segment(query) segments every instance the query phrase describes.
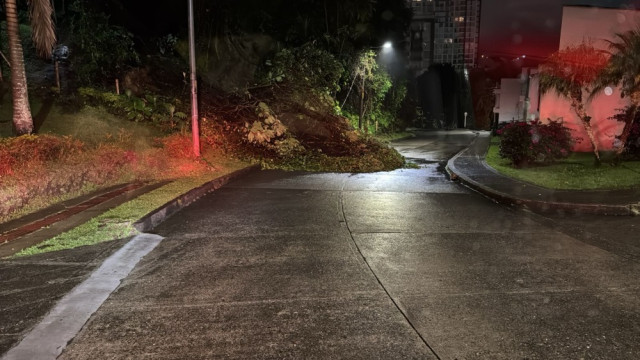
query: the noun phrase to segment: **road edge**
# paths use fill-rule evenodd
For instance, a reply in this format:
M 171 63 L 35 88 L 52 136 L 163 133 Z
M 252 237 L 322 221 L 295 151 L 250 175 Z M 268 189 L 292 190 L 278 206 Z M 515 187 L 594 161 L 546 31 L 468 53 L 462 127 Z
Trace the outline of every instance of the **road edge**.
M 152 251 L 164 238 L 160 236 L 151 234 L 140 234 L 135 236 L 122 247 L 109 257 L 86 279 L 61 298 L 49 312 L 24 336 L 20 342 L 0 357 L 1 360 L 24 360 L 28 359 L 55 360 L 72 340 L 82 329 L 90 318 L 102 305 L 114 290 L 118 288 L 122 282 L 136 266 L 142 258 Z
M 133 227 L 140 232 L 148 232 L 173 215 L 208 193 L 218 189 L 233 180 L 250 172 L 258 170 L 261 167 L 258 165 L 253 165 L 237 170 L 229 174 L 216 178 L 177 197 L 154 210 L 133 223 Z
M 615 216 L 629 216 L 640 215 L 640 204 L 614 205 L 555 202 L 546 201 L 522 198 L 499 191 L 474 180 L 456 167 L 455 162 L 458 158 L 463 156 L 478 139 L 478 135 L 468 146 L 453 157 L 447 163 L 446 170 L 452 180 L 457 181 L 470 188 L 500 203 L 525 209 L 540 213 L 552 213 L 561 214 L 578 212 L 587 214 Z M 483 166 L 488 167 L 484 159 L 486 152 L 482 156 L 481 162 Z

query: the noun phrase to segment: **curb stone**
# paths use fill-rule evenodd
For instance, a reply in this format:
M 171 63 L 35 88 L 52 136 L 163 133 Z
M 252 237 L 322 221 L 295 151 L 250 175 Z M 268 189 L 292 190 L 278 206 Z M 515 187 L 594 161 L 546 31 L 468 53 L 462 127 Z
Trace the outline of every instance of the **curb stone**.
M 496 202 L 542 213 L 553 213 L 558 214 L 577 213 L 581 213 L 597 215 L 626 216 L 640 215 L 640 203 L 636 204 L 618 205 L 592 204 L 557 202 L 520 198 L 510 194 L 505 193 L 482 184 L 472 179 L 456 168 L 455 161 L 466 153 L 469 149 L 478 139 L 477 136 L 468 146 L 457 154 L 447 162 L 446 170 L 452 180 L 458 181 L 464 185 L 492 199 Z M 485 168 L 488 166 L 484 161 L 485 152 L 482 156 L 481 162 Z
M 168 218 L 208 193 L 218 189 L 236 178 L 261 168 L 259 165 L 253 165 L 248 167 L 238 170 L 224 176 L 212 180 L 181 195 L 149 213 L 134 223 L 133 227 L 140 232 L 147 232 L 154 228 Z

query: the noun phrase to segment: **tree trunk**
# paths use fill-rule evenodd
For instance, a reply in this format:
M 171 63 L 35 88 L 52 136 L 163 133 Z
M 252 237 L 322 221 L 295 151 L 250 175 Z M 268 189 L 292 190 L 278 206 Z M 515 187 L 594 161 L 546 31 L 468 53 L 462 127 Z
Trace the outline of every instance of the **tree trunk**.
M 625 150 L 627 145 L 627 141 L 632 129 L 635 117 L 638 110 L 638 106 L 640 106 L 640 92 L 635 92 L 631 94 L 630 98 L 632 110 L 629 114 L 626 114 L 626 116 L 623 129 L 619 139 L 622 145 L 616 150 L 616 155 L 620 156 Z
M 33 121 L 29 104 L 27 88 L 27 83 L 22 46 L 20 40 L 17 12 L 15 0 L 6 0 L 5 6 L 7 21 L 7 30 L 9 49 L 9 54 L 11 65 L 11 79 L 13 110 L 13 124 L 14 130 L 17 135 L 30 134 L 33 130 Z
M 362 78 L 361 91 L 360 104 L 359 121 L 358 126 L 360 131 L 364 130 L 363 129 L 364 121 L 363 123 L 364 117 L 364 107 L 365 87 L 365 79 L 363 75 Z
M 586 112 L 582 104 L 578 99 L 572 98 L 571 101 L 571 105 L 581 121 L 584 128 L 587 134 L 592 145 L 597 164 L 600 164 L 601 159 L 600 158 L 598 146 L 590 122 L 591 119 Z
M 327 6 L 327 0 L 324 0 L 324 9 L 325 21 L 326 31 L 326 35 L 329 35 L 330 31 L 329 28 L 329 24 Z

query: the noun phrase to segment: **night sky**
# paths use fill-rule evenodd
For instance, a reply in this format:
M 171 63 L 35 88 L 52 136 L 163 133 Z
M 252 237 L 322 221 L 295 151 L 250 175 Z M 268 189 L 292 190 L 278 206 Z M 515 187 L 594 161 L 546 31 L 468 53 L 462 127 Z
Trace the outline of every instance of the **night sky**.
M 584 5 L 608 7 L 624 7 L 634 9 L 640 9 L 640 0 L 482 0 L 482 16 L 480 36 L 480 54 L 489 55 L 519 56 L 523 54 L 535 58 L 543 58 L 558 49 L 562 12 L 562 5 Z

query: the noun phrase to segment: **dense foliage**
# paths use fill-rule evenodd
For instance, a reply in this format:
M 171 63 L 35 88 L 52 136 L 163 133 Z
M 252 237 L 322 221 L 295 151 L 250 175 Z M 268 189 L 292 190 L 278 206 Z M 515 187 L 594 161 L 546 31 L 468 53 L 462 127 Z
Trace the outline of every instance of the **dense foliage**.
M 154 94 L 149 94 L 139 97 L 135 95 L 130 91 L 126 91 L 125 94 L 119 95 L 109 91 L 104 91 L 93 88 L 80 88 L 78 92 L 82 99 L 87 103 L 91 105 L 99 105 L 103 106 L 112 113 L 116 115 L 120 115 L 132 121 L 140 122 L 145 121 L 157 126 L 166 131 L 184 130 L 188 125 L 186 112 L 188 112 L 185 104 L 177 98 L 171 98 Z
M 77 0 L 70 5 L 67 19 L 73 47 L 73 53 L 71 57 L 71 63 L 78 82 L 84 84 L 112 82 L 114 78 L 121 76 L 126 67 L 135 65 L 139 63 L 139 58 L 134 46 L 133 35 L 123 27 L 110 24 L 108 15 L 90 10 L 86 7 L 85 0 Z
M 596 79 L 593 94 L 597 93 L 609 85 L 619 85 L 621 90 L 621 97 L 627 96 L 631 103 L 629 116 L 623 117 L 624 125 L 622 132 L 618 137 L 623 145 L 630 144 L 628 140 L 633 131 L 636 117 L 635 113 L 640 107 L 640 69 L 640 26 L 636 26 L 636 28 L 623 33 L 617 33 L 615 41 L 609 41 L 610 49 L 610 58 L 606 66 Z M 622 146 L 617 149 L 617 153 L 620 154 L 628 150 Z
M 495 97 L 494 90 L 496 86 L 496 80 L 490 77 L 488 73 L 481 69 L 477 68 L 470 71 L 470 84 L 472 96 L 472 103 L 475 121 L 475 127 L 478 129 L 490 130 L 493 120 L 492 117 L 493 110 L 495 103 Z
M 509 123 L 497 132 L 501 136 L 499 153 L 501 157 L 509 159 L 515 167 L 520 167 L 535 163 L 549 163 L 559 159 L 565 158 L 569 155 L 574 142 L 570 130 L 562 125 L 561 123 L 552 121 L 547 124 L 543 124 L 537 121 L 531 122 L 518 121 Z
M 305 87 L 324 92 L 333 96 L 336 92 L 340 90 L 339 82 L 344 73 L 344 68 L 340 62 L 329 52 L 318 47 L 312 43 L 307 43 L 299 47 L 283 49 L 275 54 L 272 59 L 265 61 L 265 67 L 260 75 L 266 83 L 276 84 L 286 82 L 290 86 L 301 87 Z
M 235 33 L 260 33 L 267 34 L 288 47 L 296 47 L 311 41 L 321 44 L 335 54 L 347 54 L 367 46 L 376 46 L 386 40 L 402 40 L 411 18 L 411 11 L 404 0 L 327 0 L 323 1 L 307 0 L 296 1 L 294 7 L 289 0 L 250 0 L 246 1 L 226 0 L 195 0 L 196 24 L 199 24 L 199 37 L 204 38 L 220 37 Z
M 634 106 L 630 106 L 613 116 L 613 119 L 622 122 L 631 124 L 629 132 L 624 144 L 621 144 L 622 140 L 620 135 L 616 136 L 615 144 L 622 147 L 624 149 L 622 153 L 623 157 L 630 159 L 640 159 L 640 114 Z

